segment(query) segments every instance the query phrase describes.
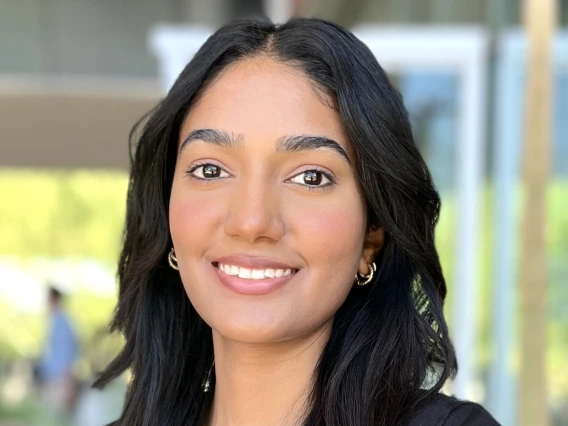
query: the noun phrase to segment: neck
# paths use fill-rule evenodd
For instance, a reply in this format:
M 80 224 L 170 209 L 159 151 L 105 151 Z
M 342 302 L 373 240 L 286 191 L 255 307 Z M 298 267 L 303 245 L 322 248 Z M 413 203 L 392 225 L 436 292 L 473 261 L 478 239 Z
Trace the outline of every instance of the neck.
M 212 426 L 238 426 L 259 425 L 276 426 L 301 424 L 304 418 L 316 366 L 325 345 L 330 337 L 331 321 L 313 333 L 293 340 L 268 344 L 243 344 L 226 339 L 213 330 L 213 336 L 215 363 L 215 391 L 208 424 Z

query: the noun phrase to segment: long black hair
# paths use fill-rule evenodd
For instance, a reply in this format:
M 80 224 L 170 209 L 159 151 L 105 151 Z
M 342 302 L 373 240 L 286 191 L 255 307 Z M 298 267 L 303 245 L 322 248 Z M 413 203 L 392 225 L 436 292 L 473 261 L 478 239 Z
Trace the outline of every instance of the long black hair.
M 318 19 L 294 19 L 280 26 L 261 18 L 236 21 L 221 28 L 210 37 L 185 68 L 163 101 L 136 125 L 131 134 L 132 159 L 123 250 L 119 262 L 119 302 L 110 328 L 124 333 L 126 342 L 122 351 L 101 374 L 94 386 L 101 387 L 129 368 L 132 376 L 123 412 L 116 426 L 173 426 L 202 425 L 208 413 L 214 392 L 203 393 L 201 383 L 211 364 L 213 349 L 211 329 L 197 313 L 186 294 L 179 275 L 168 266 L 167 257 L 171 244 L 168 221 L 168 208 L 181 124 L 199 95 L 227 67 L 247 58 L 265 56 L 301 70 L 312 83 L 332 98 L 356 157 L 356 173 L 365 195 L 369 229 L 382 226 L 386 235 L 384 246 L 375 260 L 378 270 L 373 282 L 364 287 L 354 286 L 344 303 L 335 315 L 330 339 L 324 349 L 316 368 L 304 425 L 361 425 L 368 426 L 405 424 L 422 407 L 428 403 L 458 368 L 443 314 L 446 287 L 434 241 L 434 230 L 440 210 L 440 199 L 427 168 L 413 140 L 407 113 L 400 97 L 369 49 L 349 31 L 337 25 Z

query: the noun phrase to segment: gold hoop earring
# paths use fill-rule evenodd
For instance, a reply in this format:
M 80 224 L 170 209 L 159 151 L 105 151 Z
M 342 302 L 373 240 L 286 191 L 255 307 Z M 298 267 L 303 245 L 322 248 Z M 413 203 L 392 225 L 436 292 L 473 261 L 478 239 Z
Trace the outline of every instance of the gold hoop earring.
M 172 248 L 168 255 L 168 261 L 171 268 L 177 271 L 179 271 L 178 265 L 178 261 L 175 255 L 174 249 L 172 246 Z
M 369 274 L 365 275 L 360 274 L 357 270 L 355 278 L 356 276 L 357 285 L 362 286 L 369 284 L 372 280 L 376 271 L 376 266 L 375 262 L 372 262 L 369 266 Z

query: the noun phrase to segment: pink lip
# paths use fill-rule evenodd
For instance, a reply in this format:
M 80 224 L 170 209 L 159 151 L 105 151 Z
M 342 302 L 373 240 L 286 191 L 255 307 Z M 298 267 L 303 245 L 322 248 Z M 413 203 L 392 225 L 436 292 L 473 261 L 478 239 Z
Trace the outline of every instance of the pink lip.
M 215 261 L 212 265 L 221 283 L 234 292 L 245 295 L 261 295 L 273 292 L 281 288 L 289 282 L 297 274 L 297 269 L 285 264 L 261 258 L 255 258 L 240 256 L 222 257 Z M 252 269 L 292 269 L 292 274 L 286 276 L 256 280 L 239 278 L 238 276 L 228 275 L 221 271 L 217 266 L 218 263 L 245 267 Z
M 213 265 L 212 265 L 221 283 L 234 292 L 245 295 L 261 295 L 273 292 L 281 288 L 291 280 L 297 273 L 293 273 L 287 276 L 275 278 L 267 278 L 259 280 L 245 279 L 235 276 L 227 275 Z

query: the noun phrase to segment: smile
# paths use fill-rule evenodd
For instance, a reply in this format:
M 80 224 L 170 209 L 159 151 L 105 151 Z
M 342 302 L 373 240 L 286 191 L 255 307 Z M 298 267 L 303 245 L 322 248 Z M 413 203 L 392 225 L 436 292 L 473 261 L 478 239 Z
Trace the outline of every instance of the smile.
M 299 270 L 289 267 L 290 265 L 266 259 L 255 258 L 239 256 L 230 256 L 212 263 L 213 270 L 215 271 L 220 283 L 234 292 L 245 295 L 262 295 L 271 293 L 283 287 L 294 279 L 298 274 Z
M 242 279 L 261 280 L 268 278 L 278 278 L 290 275 L 296 271 L 292 269 L 274 269 L 270 268 L 264 269 L 254 269 L 233 265 L 218 263 L 217 268 L 226 275 L 233 276 L 237 276 Z

